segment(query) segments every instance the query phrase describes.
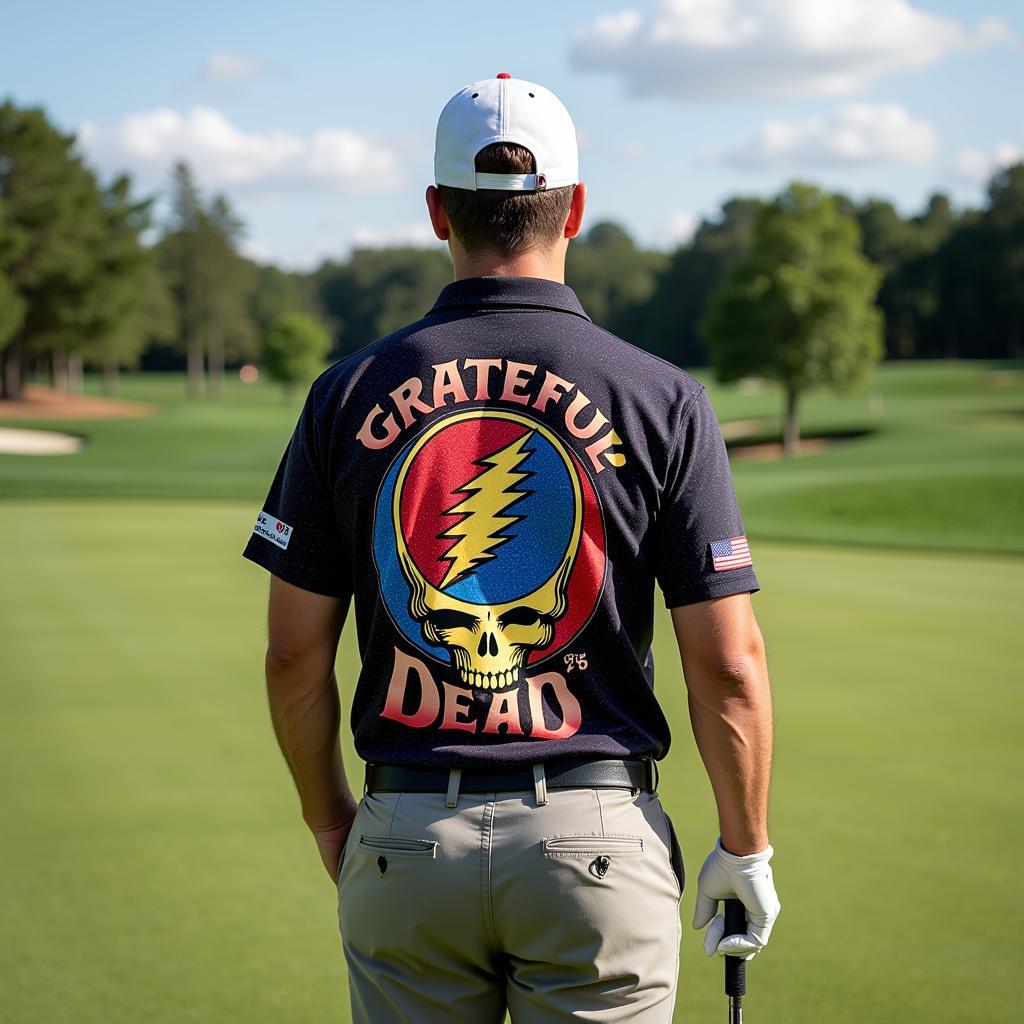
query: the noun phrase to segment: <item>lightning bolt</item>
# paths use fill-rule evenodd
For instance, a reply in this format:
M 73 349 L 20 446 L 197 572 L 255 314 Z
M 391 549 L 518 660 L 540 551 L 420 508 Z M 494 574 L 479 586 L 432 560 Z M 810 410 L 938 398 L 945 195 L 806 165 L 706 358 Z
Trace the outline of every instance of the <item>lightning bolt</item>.
M 442 532 L 441 536 L 456 540 L 443 556 L 451 563 L 439 588 L 444 588 L 461 576 L 495 556 L 496 549 L 511 538 L 499 534 L 523 516 L 505 514 L 509 507 L 532 492 L 515 489 L 533 473 L 517 468 L 533 451 L 525 447 L 535 432 L 530 431 L 498 451 L 476 461 L 476 465 L 489 467 L 455 492 L 467 495 L 447 510 L 447 514 L 461 514 L 463 518 Z

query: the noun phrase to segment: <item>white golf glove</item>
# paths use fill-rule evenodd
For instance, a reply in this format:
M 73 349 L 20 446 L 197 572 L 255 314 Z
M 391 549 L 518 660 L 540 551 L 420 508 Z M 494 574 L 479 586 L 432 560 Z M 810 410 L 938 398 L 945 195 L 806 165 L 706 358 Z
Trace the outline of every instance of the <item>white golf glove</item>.
M 745 960 L 750 959 L 765 946 L 781 907 L 775 888 L 770 862 L 774 849 L 769 845 L 764 851 L 744 856 L 734 855 L 723 849 L 719 838 L 699 872 L 693 927 L 699 930 L 710 922 L 704 937 L 704 947 L 707 957 L 715 953 L 741 956 Z M 739 899 L 744 905 L 748 922 L 746 934 L 723 937 L 725 924 L 723 915 L 716 916 L 719 901 L 730 898 Z

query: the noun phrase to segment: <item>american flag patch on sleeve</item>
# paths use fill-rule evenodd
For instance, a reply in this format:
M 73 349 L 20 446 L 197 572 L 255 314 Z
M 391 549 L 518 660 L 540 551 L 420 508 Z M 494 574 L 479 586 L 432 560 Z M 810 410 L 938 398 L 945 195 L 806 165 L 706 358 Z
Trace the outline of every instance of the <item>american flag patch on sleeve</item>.
M 752 562 L 747 540 L 745 535 L 731 538 L 710 542 L 713 570 L 720 571 L 751 566 Z

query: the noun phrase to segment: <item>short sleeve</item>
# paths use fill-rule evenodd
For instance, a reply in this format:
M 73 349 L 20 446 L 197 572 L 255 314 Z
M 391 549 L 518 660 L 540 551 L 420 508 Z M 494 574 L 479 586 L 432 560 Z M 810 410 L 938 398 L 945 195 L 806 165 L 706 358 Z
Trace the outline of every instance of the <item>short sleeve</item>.
M 320 449 L 315 396 L 311 389 L 244 551 L 243 556 L 297 587 L 328 596 L 348 599 L 351 595 L 351 573 L 334 510 L 333 489 L 329 486 Z
M 759 586 L 750 558 L 748 543 L 735 494 L 725 444 L 712 406 L 703 387 L 684 406 L 677 430 L 676 444 L 655 522 L 654 570 L 668 608 L 737 593 L 758 591 Z

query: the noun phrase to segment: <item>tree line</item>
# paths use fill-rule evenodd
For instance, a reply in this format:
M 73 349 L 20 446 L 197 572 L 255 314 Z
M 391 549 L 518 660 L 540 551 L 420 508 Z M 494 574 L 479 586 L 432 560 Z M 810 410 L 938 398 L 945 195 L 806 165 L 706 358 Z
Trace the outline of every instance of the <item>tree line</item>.
M 29 374 L 45 373 L 58 388 L 79 389 L 84 366 L 102 370 L 107 389 L 115 389 L 118 368 L 186 369 L 189 395 L 219 394 L 226 367 L 255 360 L 284 382 L 301 378 L 326 359 L 342 357 L 424 313 L 452 275 L 445 251 L 414 248 L 358 249 L 309 273 L 289 272 L 245 258 L 240 251 L 245 227 L 225 196 L 206 196 L 185 163 L 173 167 L 163 213 L 158 216 L 154 197 L 137 195 L 126 174 L 103 184 L 76 149 L 74 138 L 55 129 L 42 110 L 0 104 L 0 397 L 18 397 Z M 721 346 L 744 322 L 758 263 L 786 238 L 803 252 L 774 214 L 794 216 L 801 201 L 830 210 L 820 227 L 842 253 L 855 252 L 869 270 L 852 269 L 847 283 L 876 311 L 860 324 L 888 358 L 1020 358 L 1024 349 L 1024 164 L 995 173 L 980 209 L 956 209 L 946 195 L 934 194 L 920 213 L 905 217 L 887 199 L 852 200 L 795 183 L 773 198 L 737 197 L 726 201 L 717 215 L 702 222 L 692 239 L 669 253 L 644 249 L 617 223 L 599 222 L 570 246 L 565 275 L 594 321 L 680 366 L 717 365 L 720 371 L 757 361 L 754 350 L 737 363 Z M 774 294 L 776 321 L 799 295 L 781 287 Z

